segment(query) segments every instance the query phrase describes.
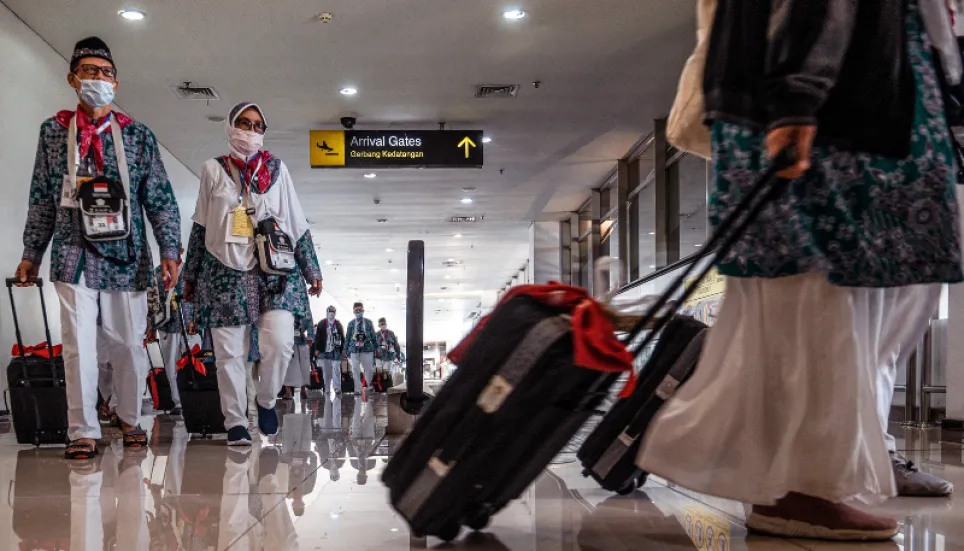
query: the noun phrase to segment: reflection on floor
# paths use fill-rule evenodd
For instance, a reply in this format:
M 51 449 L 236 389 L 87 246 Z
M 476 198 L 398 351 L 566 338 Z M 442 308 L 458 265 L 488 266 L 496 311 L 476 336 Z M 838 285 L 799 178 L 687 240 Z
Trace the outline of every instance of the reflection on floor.
M 283 429 L 278 437 L 258 440 L 252 449 L 227 448 L 222 440 L 192 440 L 173 420 L 161 417 L 153 423 L 151 450 L 138 456 L 125 453 L 117 441 L 91 465 L 69 464 L 62 459 L 62 449 L 39 449 L 17 446 L 11 433 L 0 434 L 0 487 L 9 489 L 7 499 L 0 500 L 0 530 L 11 535 L 0 539 L 0 551 L 11 550 L 295 550 L 391 550 L 423 545 L 410 539 L 405 523 L 388 507 L 386 493 L 378 478 L 395 443 L 383 437 L 387 410 L 383 395 L 368 401 L 348 396 L 332 400 L 313 394 L 308 400 L 283 403 Z M 743 505 L 693 494 L 652 481 L 632 496 L 618 497 L 605 493 L 582 475 L 567 453 L 516 502 L 494 519 L 486 534 L 468 535 L 452 547 L 485 551 L 560 551 L 699 550 L 703 551 L 833 549 L 932 551 L 964 550 L 964 459 L 961 446 L 937 443 L 937 431 L 897 430 L 904 454 L 924 468 L 954 481 L 960 495 L 950 499 L 896 499 L 881 508 L 903 522 L 902 534 L 892 542 L 858 545 L 773 539 L 746 534 Z M 427 546 L 438 546 L 440 542 L 428 539 Z

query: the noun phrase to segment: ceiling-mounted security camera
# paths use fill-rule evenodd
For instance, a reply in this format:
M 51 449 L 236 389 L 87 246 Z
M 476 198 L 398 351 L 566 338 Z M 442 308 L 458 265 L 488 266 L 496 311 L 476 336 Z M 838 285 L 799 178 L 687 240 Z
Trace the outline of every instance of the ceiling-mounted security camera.
M 374 205 L 380 205 L 381 201 L 380 198 L 374 198 L 373 201 Z
M 358 119 L 354 116 L 344 116 L 339 119 L 341 123 L 344 128 L 349 130 L 353 129 Z

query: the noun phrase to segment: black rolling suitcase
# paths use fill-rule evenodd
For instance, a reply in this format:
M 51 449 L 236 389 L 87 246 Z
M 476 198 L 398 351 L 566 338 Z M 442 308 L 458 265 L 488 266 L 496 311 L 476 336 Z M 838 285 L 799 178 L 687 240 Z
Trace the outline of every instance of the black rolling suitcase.
M 324 388 L 324 379 L 323 374 L 317 364 L 317 359 L 313 357 L 311 359 L 311 368 L 307 387 L 312 390 L 320 390 Z
M 790 164 L 791 154 L 785 150 L 743 198 L 733 214 L 721 223 L 704 249 L 704 256 L 695 260 L 665 291 L 624 340 L 636 355 L 658 339 L 655 349 L 639 375 L 639 380 L 632 394 L 616 403 L 582 445 L 577 455 L 584 469 L 583 474 L 592 477 L 605 489 L 624 494 L 630 493 L 645 482 L 646 474 L 636 466 L 636 458 L 646 430 L 660 408 L 690 376 L 696 368 L 707 331 L 707 325 L 689 317 L 659 314 L 683 289 L 677 303 L 682 304 L 696 291 L 713 266 L 729 252 L 738 239 L 769 203 L 783 192 L 785 186 L 775 173 Z M 700 273 L 687 285 L 687 281 L 698 268 Z M 704 262 L 708 255 L 713 257 L 711 262 Z M 638 339 L 648 329 L 646 338 Z
M 51 339 L 49 324 L 43 292 L 43 280 L 39 278 L 32 280 L 40 291 L 41 309 L 45 330 L 47 358 L 36 355 L 26 355 L 12 288 L 20 281 L 16 278 L 6 279 L 17 342 L 19 356 L 12 358 L 7 370 L 8 387 L 11 399 L 13 422 L 18 443 L 38 446 L 42 444 L 65 444 L 68 438 L 67 400 L 63 357 L 55 354 Z
M 176 405 L 173 399 L 171 385 L 164 366 L 159 367 L 155 367 L 148 351 L 149 369 L 147 380 L 147 384 L 152 400 L 155 411 L 168 412 L 174 409 Z
M 217 377 L 217 369 L 212 352 L 208 350 L 192 349 L 188 343 L 182 308 L 176 308 L 181 317 L 182 337 L 186 350 L 179 362 L 177 374 L 177 384 L 181 400 L 182 416 L 187 432 L 205 437 L 214 434 L 221 434 L 226 432 L 224 425 L 225 420 L 222 412 Z M 178 295 L 177 300 L 183 300 Z
M 456 372 L 438 394 L 387 465 L 383 475 L 393 507 L 407 520 L 415 536 L 435 535 L 447 541 L 456 538 L 463 524 L 478 531 L 486 526 L 490 517 L 519 496 L 557 455 L 605 397 L 620 374 L 575 365 L 572 313 L 522 293 L 504 299 L 481 328 L 476 329 Z M 613 344 L 627 370 L 631 370 L 630 358 L 615 339 L 610 325 L 606 342 Z M 560 293 L 573 288 L 556 285 Z M 553 286 L 528 286 L 545 290 Z
M 685 316 L 674 316 L 663 330 L 652 354 L 641 373 L 642 379 L 629 397 L 618 400 L 580 448 L 577 455 L 584 468 L 584 474 L 592 477 L 605 489 L 622 494 L 631 493 L 645 482 L 645 473 L 636 466 L 636 459 L 641 441 L 649 424 L 659 409 L 690 376 L 698 363 L 707 328 L 703 323 Z M 650 373 L 668 373 L 661 379 L 645 376 Z

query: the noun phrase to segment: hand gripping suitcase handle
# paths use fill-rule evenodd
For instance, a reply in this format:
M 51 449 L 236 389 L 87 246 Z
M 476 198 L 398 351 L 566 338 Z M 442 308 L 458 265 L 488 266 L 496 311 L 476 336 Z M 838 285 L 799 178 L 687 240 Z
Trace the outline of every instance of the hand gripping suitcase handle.
M 12 319 L 13 317 L 16 338 L 19 349 L 19 354 L 22 359 L 23 379 L 28 385 L 30 381 L 27 371 L 27 365 L 24 345 L 14 299 L 13 288 L 22 284 L 27 283 L 36 285 L 40 295 L 42 315 L 43 319 L 47 346 L 49 355 L 49 362 L 51 369 L 51 376 L 52 382 L 55 387 L 60 386 L 56 370 L 55 358 L 49 324 L 43 289 L 43 278 L 29 278 L 24 282 L 17 278 L 6 278 L 6 283 L 10 300 Z
M 658 314 L 663 310 L 681 288 L 685 288 L 683 293 L 676 303 L 682 304 L 691 297 L 713 266 L 727 255 L 746 230 L 759 216 L 766 207 L 783 193 L 788 182 L 776 174 L 796 163 L 796 153 L 791 147 L 781 150 L 728 217 L 721 222 L 702 251 L 689 265 L 684 272 L 675 279 L 659 298 L 641 318 L 623 341 L 628 346 L 656 319 L 649 333 L 640 345 L 630 351 L 636 356 L 650 345 L 673 316 L 665 315 L 657 319 Z M 715 258 L 712 264 L 704 267 L 696 278 L 687 287 L 686 282 L 704 259 L 711 255 Z

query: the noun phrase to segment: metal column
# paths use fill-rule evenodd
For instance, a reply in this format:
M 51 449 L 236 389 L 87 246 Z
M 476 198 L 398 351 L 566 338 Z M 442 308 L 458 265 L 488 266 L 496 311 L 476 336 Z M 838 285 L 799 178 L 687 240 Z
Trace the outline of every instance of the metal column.
M 618 249 L 615 253 L 619 260 L 620 270 L 618 280 L 624 284 L 629 282 L 631 231 L 628 210 L 629 203 L 628 198 L 629 193 L 639 182 L 639 164 L 637 160 L 631 161 L 625 159 L 618 161 L 617 170 L 616 193 L 617 216 L 616 229 L 618 240 Z
M 656 265 L 661 268 L 680 260 L 680 209 L 679 186 L 678 178 L 672 176 L 667 168 L 667 155 L 668 143 L 666 139 L 666 119 L 655 119 L 654 124 L 654 147 L 656 219 Z

